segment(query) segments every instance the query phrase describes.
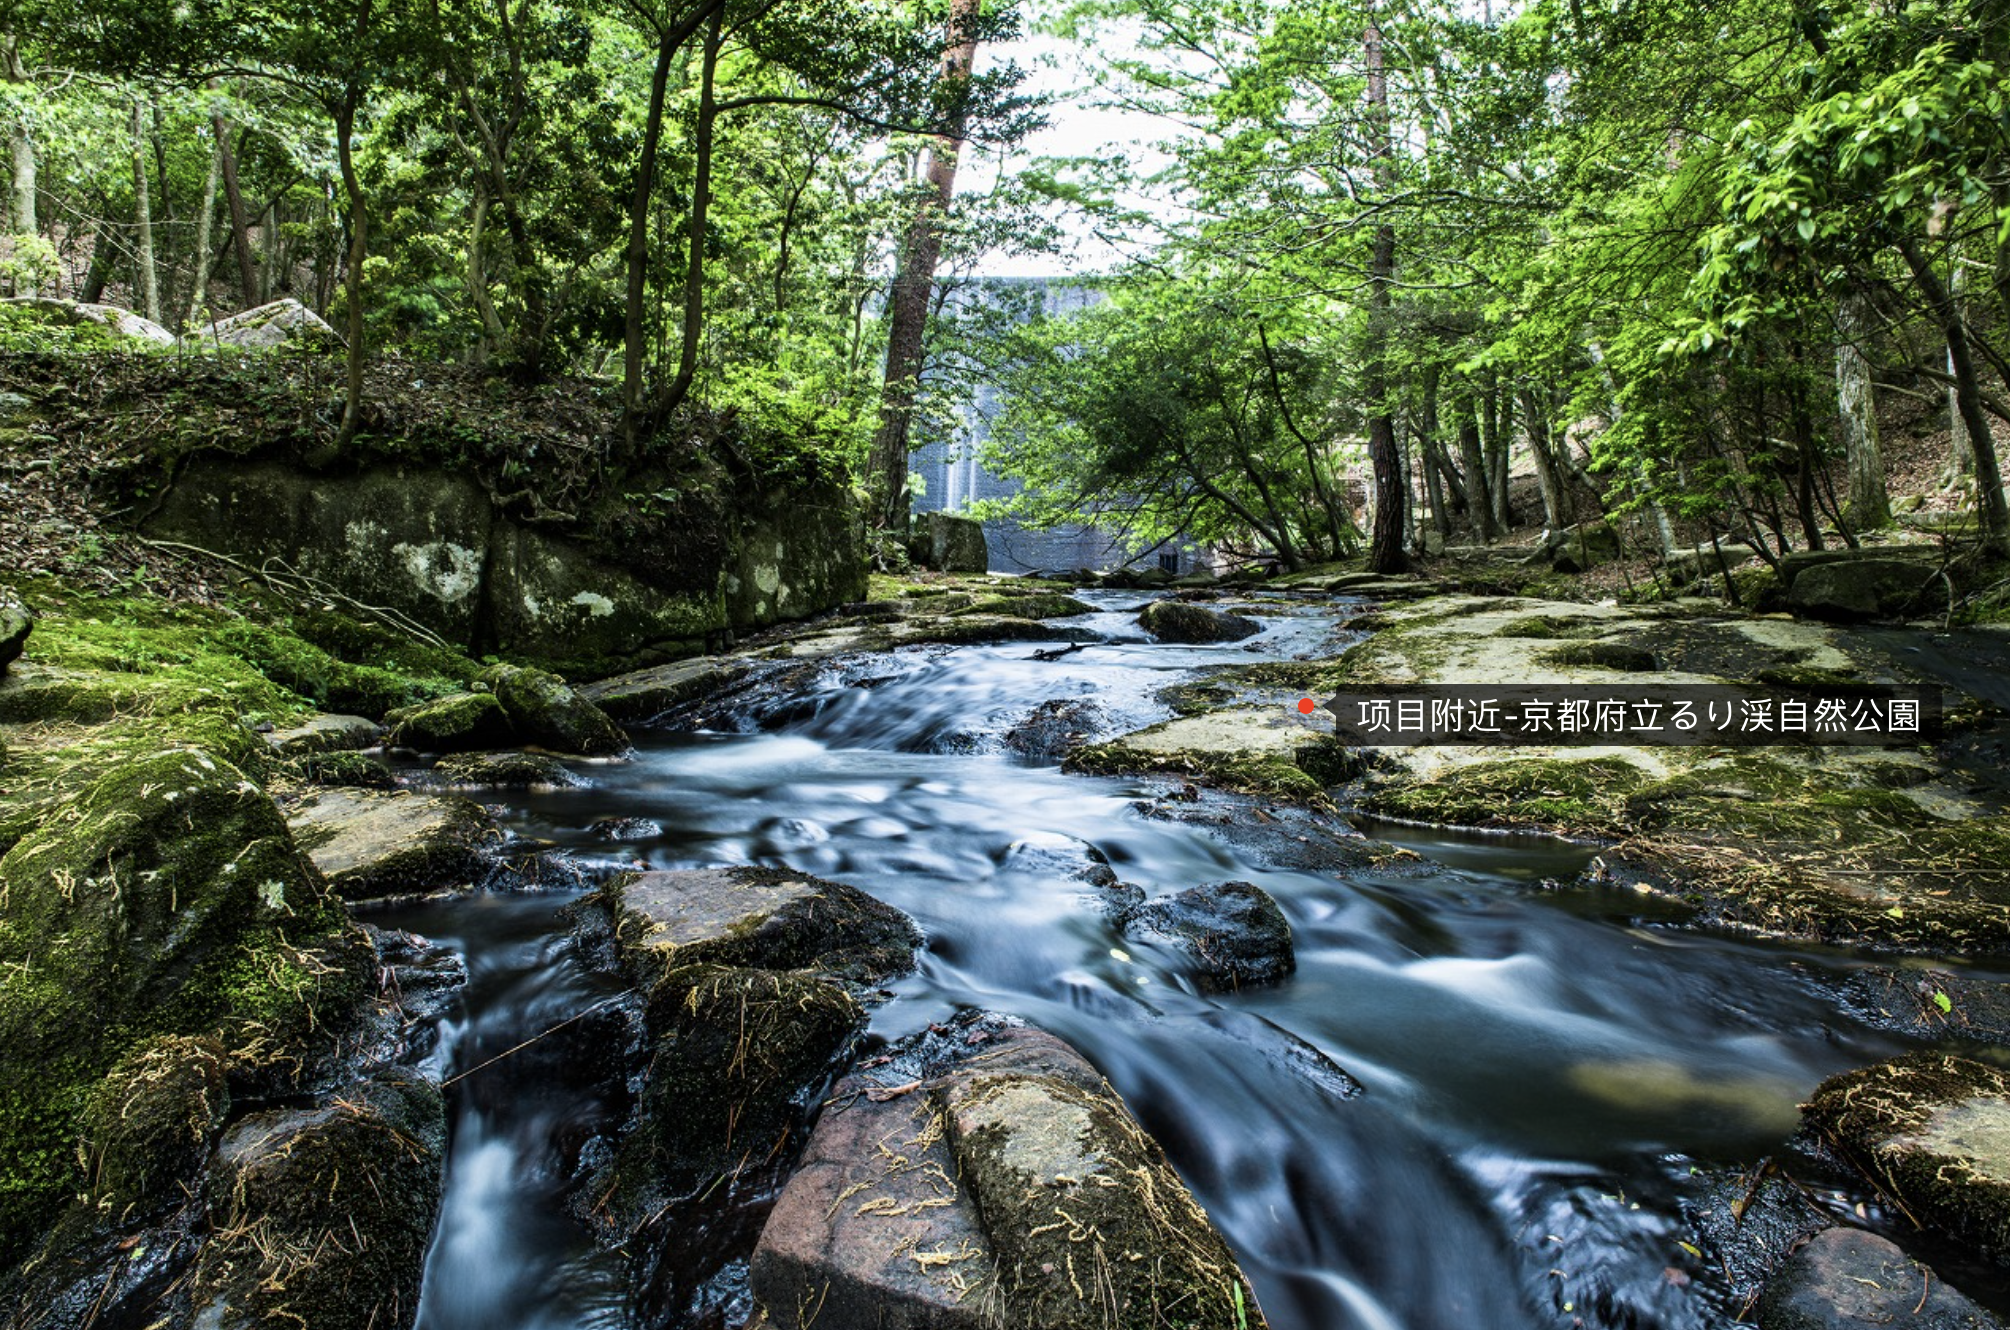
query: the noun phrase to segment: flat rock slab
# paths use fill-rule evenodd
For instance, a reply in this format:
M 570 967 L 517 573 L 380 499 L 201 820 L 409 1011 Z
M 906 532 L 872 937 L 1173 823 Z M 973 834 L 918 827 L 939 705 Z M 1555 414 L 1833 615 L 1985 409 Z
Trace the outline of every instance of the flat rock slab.
M 630 971 L 643 984 L 653 984 L 674 968 L 698 964 L 778 970 L 805 969 L 865 984 L 909 971 L 921 935 L 907 916 L 850 886 L 780 869 L 736 867 L 642 873 L 609 885 L 619 947 Z
M 378 791 L 347 787 L 316 790 L 285 811 L 295 837 L 340 896 L 351 901 L 415 894 L 474 884 L 487 870 L 485 851 L 503 839 L 494 819 L 473 802 L 453 796 Z
M 2010 1258 L 2010 1075 L 1981 1063 L 1939 1053 L 1918 1053 L 1828 1079 L 1803 1109 L 1806 1123 L 1900 1202 L 1918 1222 L 1936 1228 L 1995 1260 Z
M 273 732 L 265 736 L 272 747 L 283 756 L 299 756 L 327 752 L 360 750 L 374 746 L 380 742 L 385 732 L 383 727 L 365 717 L 336 714 L 318 714 L 301 725 Z
M 1863 1230 L 1837 1227 L 1816 1235 L 1790 1259 L 1765 1290 L 1758 1320 L 1762 1330 L 1846 1330 L 1867 1326 L 1903 1327 L 1907 1330 L 2001 1330 L 2002 1323 L 1889 1241 Z
M 619 724 L 647 720 L 683 703 L 724 687 L 742 677 L 750 667 L 743 663 L 707 657 L 675 662 L 629 673 L 578 687 L 578 695 L 593 703 Z
M 1143 1327 L 1180 1324 L 1262 1327 L 1264 1323 L 1227 1247 L 1108 1085 L 1073 1048 L 1043 1032 L 984 1016 L 933 1029 L 840 1084 L 809 1142 L 803 1164 L 784 1188 L 756 1249 L 749 1273 L 762 1324 L 792 1330 L 973 1330 L 1004 1325 Z
M 1326 736 L 1314 722 L 1281 707 L 1233 708 L 1167 721 L 1121 737 L 1114 744 L 1152 754 L 1197 752 L 1268 756 L 1291 760 L 1299 747 Z

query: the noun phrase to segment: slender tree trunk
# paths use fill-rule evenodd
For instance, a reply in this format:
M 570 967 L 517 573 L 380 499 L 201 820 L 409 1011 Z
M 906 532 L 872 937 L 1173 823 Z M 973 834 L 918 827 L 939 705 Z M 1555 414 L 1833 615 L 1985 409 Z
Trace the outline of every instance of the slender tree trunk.
M 888 346 L 878 422 L 866 474 L 872 520 L 878 525 L 904 532 L 910 519 L 907 483 L 910 426 L 924 360 L 926 327 L 944 227 L 952 198 L 965 118 L 958 109 L 946 133 L 930 146 L 926 171 L 927 190 L 911 222 L 888 306 Z M 958 97 L 974 62 L 981 0 L 952 0 L 950 18 L 952 39 L 942 71 L 942 82 Z
M 1849 481 L 1845 514 L 1850 526 L 1859 531 L 1881 527 L 1891 519 L 1876 418 L 1870 366 L 1861 346 L 1871 327 L 1866 298 L 1859 291 L 1844 295 L 1838 306 L 1835 356 L 1838 414 Z
M 132 104 L 131 121 L 132 143 L 132 166 L 136 205 L 137 245 L 136 266 L 140 284 L 145 316 L 157 324 L 162 317 L 154 248 L 149 185 L 145 162 L 146 132 L 141 102 L 136 99 Z
M 1500 530 L 1495 521 L 1493 493 L 1483 452 L 1477 402 L 1468 399 L 1465 411 L 1461 414 L 1457 428 L 1460 452 L 1466 478 L 1467 515 L 1475 536 L 1482 544 L 1490 544 L 1498 537 Z
M 39 235 L 37 216 L 37 157 L 32 124 L 24 109 L 14 123 L 10 139 L 12 174 L 12 233 L 18 235 Z M 7 81 L 25 87 L 31 80 L 20 59 L 17 35 L 8 34 L 0 46 L 0 57 L 4 57 L 4 74 Z M 34 289 L 22 289 L 16 293 L 24 296 L 38 294 Z
M 1572 513 L 1558 464 L 1552 449 L 1547 414 L 1533 389 L 1524 389 L 1521 394 L 1521 403 L 1529 449 L 1536 471 L 1545 513 L 1545 525 L 1554 532 L 1569 526 Z
M 353 130 L 359 96 L 352 91 L 340 105 L 336 117 L 338 160 L 350 217 L 350 234 L 346 270 L 347 374 L 344 410 L 337 442 L 338 448 L 345 448 L 352 442 L 360 423 L 365 360 L 364 269 L 367 258 L 367 202 L 353 159 Z
M 1959 404 L 1953 354 L 1950 349 L 1945 356 L 1947 381 L 1945 391 L 1950 427 L 1950 444 L 1946 480 L 1946 485 L 1955 486 L 1975 475 L 1975 453 L 1965 418 Z M 1962 301 L 1963 272 L 1957 265 L 1950 277 L 1949 292 L 1959 315 Z
M 1358 536 L 1342 503 L 1337 500 L 1327 479 L 1330 462 L 1319 456 L 1313 440 L 1299 428 L 1285 395 L 1280 373 L 1267 338 L 1267 329 L 1258 322 L 1259 340 L 1281 417 L 1288 430 L 1301 445 L 1317 499 L 1324 516 L 1331 544 L 1331 558 L 1338 559 L 1351 554 L 1358 544 Z
M 220 180 L 221 144 L 214 147 L 200 199 L 194 248 L 194 271 L 189 300 L 182 322 L 184 329 L 196 326 L 204 309 L 213 257 L 211 251 L 215 208 Z
M 1816 505 L 1815 470 L 1816 435 L 1813 420 L 1803 388 L 1796 383 L 1790 401 L 1791 418 L 1796 447 L 1797 461 L 1795 490 L 1797 514 L 1810 550 L 1819 551 L 1825 547 Z
M 1438 394 L 1441 371 L 1435 363 L 1427 368 L 1424 375 L 1422 402 L 1418 420 L 1419 452 L 1426 494 L 1431 508 L 1433 523 L 1443 547 L 1450 544 L 1452 533 L 1451 515 L 1446 501 L 1444 484 L 1440 472 L 1437 437 L 1439 428 Z
M 682 336 L 678 373 L 654 413 L 659 419 L 682 403 L 693 382 L 703 329 L 705 233 L 712 190 L 711 181 L 716 118 L 715 75 L 722 35 L 723 11 L 715 11 L 707 31 L 701 64 L 700 101 L 696 127 L 696 152 L 695 175 L 690 214 Z
M 1388 356 L 1390 348 L 1396 239 L 1393 226 L 1385 221 L 1375 228 L 1368 270 L 1370 285 L 1368 362 L 1364 379 L 1368 412 L 1368 451 L 1375 480 L 1375 505 L 1368 568 L 1379 573 L 1398 573 L 1408 568 L 1404 545 L 1408 489 L 1402 470 L 1389 394 Z M 1371 5 L 1363 41 L 1368 77 L 1368 101 L 1377 190 L 1390 191 L 1393 142 L 1381 25 Z
M 665 33 L 659 41 L 652 81 L 642 151 L 629 213 L 629 234 L 625 258 L 627 272 L 624 311 L 623 429 L 625 446 L 631 453 L 636 449 L 643 408 L 644 318 L 648 248 L 648 216 L 659 150 L 668 77 L 677 46 L 672 33 Z
M 1955 299 L 1914 244 L 1906 241 L 1899 249 L 1942 329 L 1956 381 L 1956 408 L 1967 429 L 1975 464 L 1978 514 L 1985 543 L 1996 553 L 2010 553 L 2010 505 L 2006 505 L 1998 459 L 1982 402 L 1982 390 L 1975 369 L 1965 326 Z
M 218 110 L 212 116 L 211 125 L 216 138 L 218 156 L 232 228 L 232 239 L 240 281 L 240 299 L 246 307 L 258 303 L 260 288 L 255 256 L 252 251 L 247 213 L 239 181 L 229 122 Z M 212 81 L 212 91 L 218 86 Z
M 1513 518 L 1510 500 L 1510 442 L 1512 402 L 1506 400 L 1496 377 L 1490 371 L 1482 403 L 1483 444 L 1489 476 L 1495 528 L 1502 535 L 1513 527 Z
M 488 289 L 488 277 L 483 257 L 487 215 L 491 205 L 487 192 L 477 188 L 471 213 L 466 259 L 465 279 L 470 297 L 483 326 L 484 338 L 477 351 L 476 364 L 486 362 L 490 348 L 501 344 L 506 334 Z

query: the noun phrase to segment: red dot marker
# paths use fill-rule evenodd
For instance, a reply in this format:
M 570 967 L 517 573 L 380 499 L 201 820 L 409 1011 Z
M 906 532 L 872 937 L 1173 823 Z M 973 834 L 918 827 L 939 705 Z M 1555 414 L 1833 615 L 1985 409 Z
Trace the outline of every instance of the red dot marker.
M 1297 705 L 1299 713 L 1308 715 L 1315 711 L 1317 705 L 1311 698 L 1302 698 Z

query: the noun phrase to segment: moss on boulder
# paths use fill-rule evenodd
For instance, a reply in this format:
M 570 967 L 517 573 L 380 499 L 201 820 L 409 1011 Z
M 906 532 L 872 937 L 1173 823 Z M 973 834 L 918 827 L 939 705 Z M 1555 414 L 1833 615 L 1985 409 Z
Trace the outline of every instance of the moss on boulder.
M 34 615 L 9 589 L 0 588 L 0 676 L 4 676 L 9 665 L 22 654 L 35 622 Z
M 542 754 L 513 751 L 496 753 L 462 754 L 443 758 L 432 767 L 431 778 L 449 787 L 457 789 L 556 789 L 585 787 L 589 782 L 553 758 Z
M 415 1073 L 393 1069 L 346 1091 L 319 1107 L 254 1114 L 225 1133 L 205 1193 L 213 1235 L 198 1260 L 194 1277 L 195 1324 L 219 1330 L 243 1330 L 285 1324 L 316 1330 L 402 1330 L 414 1320 L 426 1248 L 441 1197 L 446 1132 L 443 1105 L 438 1088 Z
M 165 1035 L 138 1046 L 96 1086 L 84 1115 L 84 1139 L 93 1205 L 106 1222 L 120 1226 L 153 1210 L 181 1203 L 190 1191 L 229 1109 L 228 1056 L 220 1041 L 208 1036 Z
M 433 753 L 447 753 L 507 747 L 516 737 L 508 714 L 498 698 L 488 693 L 466 692 L 394 711 L 385 716 L 390 728 L 385 740 L 388 746 Z
M 563 752 L 591 756 L 606 756 L 622 752 L 629 746 L 627 737 L 600 708 L 573 690 L 560 676 L 545 671 L 504 665 L 493 668 L 483 676 L 516 732 L 526 741 Z
M 143 1043 L 165 1035 L 215 1036 L 228 1052 L 233 1080 L 268 1086 L 298 1082 L 309 1075 L 369 990 L 371 950 L 295 845 L 272 799 L 233 766 L 199 750 L 181 750 L 124 761 L 75 795 L 59 801 L 0 860 L 0 1160 L 0 1263 L 17 1259 L 65 1198 L 83 1190 L 74 1146 L 98 1081 Z
M 1262 628 L 1258 622 L 1244 616 L 1182 601 L 1160 600 L 1148 605 L 1138 617 L 1137 623 L 1160 642 L 1191 644 L 1208 644 L 1235 641 L 1256 635 Z
M 286 816 L 298 841 L 338 895 L 349 902 L 475 886 L 489 869 L 488 853 L 503 837 L 493 818 L 479 806 L 461 797 L 400 791 L 385 793 L 356 787 L 314 790 L 289 805 Z

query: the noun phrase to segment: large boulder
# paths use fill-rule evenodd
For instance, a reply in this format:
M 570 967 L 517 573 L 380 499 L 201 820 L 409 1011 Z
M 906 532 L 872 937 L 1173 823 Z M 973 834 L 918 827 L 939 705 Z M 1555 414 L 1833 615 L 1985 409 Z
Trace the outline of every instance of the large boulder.
M 11 591 L 0 587 L 0 677 L 4 677 L 9 664 L 21 656 L 35 623 L 34 615 Z
M 1241 640 L 1261 632 L 1261 624 L 1242 615 L 1212 609 L 1202 605 L 1172 600 L 1158 600 L 1147 606 L 1136 621 L 1158 641 L 1185 644 L 1208 644 Z
M 722 689 L 746 675 L 748 665 L 723 662 L 708 656 L 630 672 L 583 686 L 577 691 L 619 724 L 646 721 L 688 701 Z
M 937 511 L 916 516 L 914 534 L 910 544 L 910 555 L 918 565 L 944 572 L 979 573 L 987 571 L 989 566 L 988 548 L 982 524 L 973 520 Z
M 1253 883 L 1235 881 L 1194 887 L 1168 898 L 1148 902 L 1133 913 L 1129 926 L 1134 935 L 1169 942 L 1187 955 L 1196 979 L 1203 988 L 1221 991 L 1279 982 L 1295 972 L 1295 955 L 1290 925 L 1273 899 Z
M 1888 1240 L 1860 1229 L 1837 1227 L 1822 1231 L 1796 1252 L 1767 1286 L 1758 1311 L 1761 1330 L 1853 1330 L 1868 1326 L 1893 1326 L 1916 1330 L 2001 1330 L 2002 1323 Z
M 319 714 L 298 725 L 269 733 L 266 740 L 281 756 L 300 757 L 323 753 L 353 751 L 375 746 L 384 736 L 383 727 L 364 717 L 336 714 Z
M 899 1045 L 874 1073 L 858 1072 L 840 1084 L 763 1230 L 750 1267 L 751 1289 L 768 1323 L 783 1330 L 964 1330 L 1093 1326 L 1119 1330 L 1155 1330 L 1170 1325 L 1259 1327 L 1265 1324 L 1233 1256 L 1162 1154 L 1095 1070 L 1071 1048 L 1051 1035 L 995 1018 L 965 1018 Z
M 289 807 L 286 815 L 297 840 L 339 896 L 350 901 L 412 895 L 478 884 L 490 868 L 488 853 L 503 837 L 493 818 L 478 805 L 457 796 L 378 791 L 365 788 L 337 787 L 313 790 Z
M 0 1157 L 8 1160 L 8 1184 L 0 1190 L 0 1267 L 18 1260 L 68 1198 L 87 1190 L 75 1147 L 103 1077 L 166 1037 L 213 1038 L 226 1050 L 230 1082 L 267 1093 L 299 1085 L 322 1073 L 336 1052 L 335 1042 L 367 1003 L 375 962 L 370 946 L 297 846 L 273 800 L 234 767 L 200 750 L 173 750 L 117 763 L 85 790 L 57 807 L 0 858 Z M 120 1165 L 129 1192 L 153 1186 L 144 1170 Z M 164 1187 L 178 1166 L 165 1162 L 156 1180 Z M 106 1146 L 112 1158 L 135 1158 L 133 1150 Z M 144 1204 L 135 1193 L 119 1205 Z
M 342 348 L 342 338 L 328 323 L 296 299 L 287 297 L 219 319 L 189 336 L 187 341 L 248 350 L 268 350 L 284 347 L 298 347 L 321 350 L 333 350 Z
M 14 297 L 3 303 L 30 309 L 49 323 L 72 327 L 96 327 L 118 336 L 159 346 L 174 346 L 177 341 L 175 335 L 163 326 L 134 312 L 114 306 L 46 297 Z
M 443 1103 L 438 1088 L 414 1072 L 391 1070 L 334 1097 L 321 1107 L 254 1113 L 224 1135 L 205 1192 L 213 1232 L 194 1271 L 195 1324 L 206 1330 L 246 1330 L 284 1324 L 307 1330 L 407 1330 L 414 1320 L 426 1249 L 441 1197 L 446 1133 Z
M 503 665 L 494 667 L 483 676 L 519 736 L 528 742 L 559 751 L 587 756 L 607 756 L 624 751 L 629 745 L 627 737 L 597 705 L 579 695 L 558 675 L 534 669 Z
M 1888 557 L 1861 557 L 1820 562 L 1795 573 L 1787 592 L 1788 609 L 1799 615 L 1834 621 L 1853 621 L 1899 615 L 1912 608 L 1938 575 L 1935 569 L 1917 560 Z
M 1556 571 L 1568 574 L 1581 573 L 1620 557 L 1621 545 L 1617 532 L 1605 522 L 1588 522 L 1545 532 L 1542 548 L 1543 555 Z
M 492 693 L 467 692 L 395 710 L 385 717 L 390 727 L 385 739 L 387 746 L 433 753 L 447 753 L 499 748 L 512 744 L 518 737 L 506 708 Z
M 1921 1052 L 1825 1080 L 1804 1108 L 1804 1122 L 1862 1170 L 1921 1224 L 1940 1230 L 1997 1261 L 2010 1260 L 2010 1074 L 1978 1062 L 1936 1052 Z

